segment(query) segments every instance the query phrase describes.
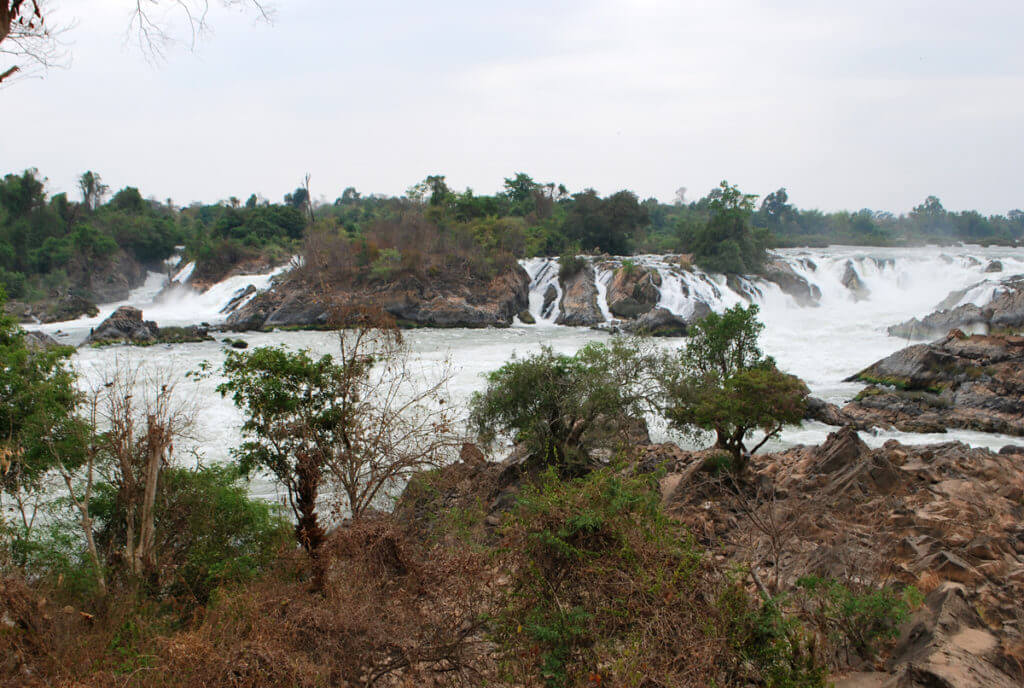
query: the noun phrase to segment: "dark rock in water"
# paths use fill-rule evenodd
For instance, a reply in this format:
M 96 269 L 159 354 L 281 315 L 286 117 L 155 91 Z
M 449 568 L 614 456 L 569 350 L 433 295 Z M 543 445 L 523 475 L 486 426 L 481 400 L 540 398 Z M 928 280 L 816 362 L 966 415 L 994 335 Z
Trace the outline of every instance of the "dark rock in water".
M 793 266 L 778 258 L 768 261 L 760 273 L 769 282 L 773 282 L 786 294 L 790 295 L 802 306 L 816 306 L 821 299 L 821 290 L 809 283 L 793 269 Z
M 970 303 L 949 309 L 950 306 L 960 301 L 967 291 L 985 283 L 980 283 L 965 290 L 957 290 L 945 298 L 936 311 L 921 319 L 915 318 L 889 327 L 887 331 L 892 336 L 911 339 L 928 339 L 942 336 L 954 329 L 960 329 L 986 332 L 1019 331 L 1024 328 L 1024 275 L 1017 275 L 998 282 L 996 295 L 987 305 L 980 306 Z
M 853 295 L 856 301 L 867 299 L 870 295 L 870 291 L 858 274 L 851 260 L 847 260 L 843 276 L 841 282 Z
M 122 306 L 92 331 L 84 344 L 102 345 L 119 343 L 145 345 L 164 343 L 169 344 L 212 340 L 206 328 L 198 326 L 160 328 L 154 321 L 143 321 L 143 313 L 140 309 L 129 306 Z
M 95 317 L 99 311 L 98 307 L 92 301 L 77 295 L 67 294 L 56 299 L 33 304 L 27 304 L 13 301 L 5 304 L 5 310 L 15 316 L 21 323 L 49 323 L 75 320 L 82 317 Z
M 664 308 L 655 308 L 634 321 L 624 323 L 621 327 L 623 331 L 634 334 L 661 337 L 681 337 L 686 335 L 690 326 L 710 313 L 712 309 L 702 302 L 698 302 L 695 306 L 694 313 L 686 318 L 676 315 Z
M 621 318 L 634 318 L 648 312 L 655 307 L 660 299 L 660 287 L 662 280 L 658 270 L 633 266 L 628 268 L 624 266 L 616 271 L 607 291 L 607 298 L 609 309 L 612 314 Z
M 792 266 L 780 259 L 774 259 L 769 261 L 761 271 L 761 276 L 766 280 L 777 284 L 783 292 L 792 297 L 801 306 L 818 306 L 821 296 L 820 289 L 815 285 L 810 284 L 806 279 L 796 273 Z
M 31 351 L 41 351 L 62 346 L 62 345 L 46 333 L 35 331 L 26 331 L 24 334 L 24 340 L 27 348 Z
M 554 285 L 549 284 L 543 295 L 543 302 L 541 312 L 542 317 L 546 319 L 550 317 L 556 304 L 556 300 L 558 299 L 558 291 Z
M 123 306 L 118 309 L 92 331 L 85 343 L 97 343 L 121 341 L 140 342 L 151 342 L 156 340 L 159 328 L 154 321 L 143 321 L 143 311 L 131 306 Z
M 250 284 L 243 288 L 238 290 L 224 307 L 220 311 L 221 314 L 230 314 L 237 310 L 244 301 L 256 293 L 257 289 L 254 285 Z
M 993 273 L 1002 272 L 1004 268 L 1002 262 L 998 260 L 991 260 L 986 267 L 984 271 L 986 273 Z
M 425 282 L 414 276 L 404 276 L 393 282 L 382 284 L 375 282 L 329 287 L 307 282 L 299 277 L 287 278 L 273 286 L 270 290 L 258 293 L 228 316 L 225 327 L 238 331 L 279 327 L 318 328 L 332 326 L 332 304 L 353 308 L 381 308 L 404 326 L 447 327 L 502 327 L 510 325 L 514 317 L 529 306 L 529 276 L 520 266 L 514 265 L 488 282 L 438 278 L 436 282 Z
M 520 321 L 525 324 L 535 324 L 536 322 L 534 317 L 528 309 L 524 309 L 517 315 Z
M 1024 455 L 1024 446 L 1012 445 L 1005 445 L 1000 449 L 998 453 L 1002 455 Z
M 559 316 L 556 322 L 561 325 L 578 326 L 589 326 L 603 323 L 605 319 L 598 305 L 598 294 L 595 282 L 595 272 L 592 265 L 587 264 L 584 268 L 566 280 L 562 284 L 562 296 Z
M 1024 436 L 1024 337 L 987 335 L 968 336 L 956 329 L 944 339 L 928 344 L 915 345 L 899 351 L 873 364 L 847 380 L 869 382 L 869 386 L 842 409 L 842 413 L 860 423 L 912 432 L 944 432 L 946 428 L 959 428 Z
M 230 346 L 235 349 L 248 349 L 248 342 L 244 340 L 240 339 L 236 339 L 230 342 Z

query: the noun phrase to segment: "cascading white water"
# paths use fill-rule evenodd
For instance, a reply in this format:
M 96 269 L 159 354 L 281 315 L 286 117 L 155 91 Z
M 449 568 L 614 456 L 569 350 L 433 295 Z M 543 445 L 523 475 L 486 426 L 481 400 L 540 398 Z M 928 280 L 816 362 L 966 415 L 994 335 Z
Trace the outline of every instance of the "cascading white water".
M 227 315 L 223 310 L 230 302 L 236 310 L 260 292 L 269 288 L 274 277 L 289 269 L 293 264 L 280 266 L 267 273 L 251 275 L 235 275 L 215 284 L 205 291 L 199 291 L 187 286 L 196 265 L 190 262 L 177 271 L 171 278 L 159 272 L 150 271 L 143 285 L 133 290 L 126 300 L 101 305 L 97 316 L 39 326 L 37 329 L 53 334 L 59 334 L 63 342 L 77 343 L 84 339 L 90 331 L 113 313 L 119 307 L 128 305 L 142 309 L 144 319 L 156 321 L 160 326 L 180 326 L 204 323 L 215 324 L 223 322 Z M 242 298 L 248 289 L 253 292 Z
M 609 306 L 607 293 L 609 284 L 614 277 L 615 271 L 612 267 L 603 263 L 594 266 L 595 280 L 595 287 L 597 294 L 597 302 L 605 322 L 611 322 L 614 318 Z
M 560 304 L 562 297 L 562 289 L 558 278 L 559 268 L 558 258 L 532 258 L 520 262 L 530 279 L 529 303 L 529 310 L 538 325 L 554 325 L 560 313 Z M 546 309 L 544 308 L 545 298 L 549 288 L 554 290 L 555 296 Z

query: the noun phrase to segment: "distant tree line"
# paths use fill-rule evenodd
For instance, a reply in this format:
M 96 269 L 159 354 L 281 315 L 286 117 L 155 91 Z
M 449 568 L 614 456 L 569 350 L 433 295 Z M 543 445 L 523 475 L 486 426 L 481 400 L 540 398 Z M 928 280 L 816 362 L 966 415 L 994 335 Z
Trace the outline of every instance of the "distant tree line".
M 573 193 L 562 184 L 539 182 L 522 172 L 505 179 L 500 191 L 489 195 L 451 189 L 443 175 L 430 175 L 400 196 L 364 195 L 349 186 L 332 202 L 315 202 L 307 181 L 275 204 L 257 194 L 184 207 L 144 196 L 131 185 L 112 194 L 97 173 L 87 171 L 79 179 L 80 200 L 63 193 L 48 195 L 45 179 L 32 169 L 0 179 L 0 281 L 11 298 L 29 300 L 75 291 L 88 296 L 91 276 L 125 257 L 152 267 L 173 254 L 176 246 L 185 245 L 186 258 L 197 261 L 196 277 L 216 281 L 238 263 L 283 261 L 313 239 L 321 253 L 332 254 L 340 278 L 389 280 L 408 272 L 422 278 L 455 271 L 488 278 L 517 258 L 541 255 L 664 253 L 691 253 L 699 266 L 715 272 L 750 273 L 761 269 L 768 247 L 839 244 L 894 245 L 953 242 L 1012 243 L 1024 239 L 1024 210 L 986 217 L 976 211 L 950 212 L 933 195 L 904 215 L 869 210 L 826 212 L 796 208 L 783 187 L 760 199 L 724 181 L 700 200 L 668 204 L 624 190 L 602 197 L 593 188 Z M 454 264 L 442 256 L 458 256 Z

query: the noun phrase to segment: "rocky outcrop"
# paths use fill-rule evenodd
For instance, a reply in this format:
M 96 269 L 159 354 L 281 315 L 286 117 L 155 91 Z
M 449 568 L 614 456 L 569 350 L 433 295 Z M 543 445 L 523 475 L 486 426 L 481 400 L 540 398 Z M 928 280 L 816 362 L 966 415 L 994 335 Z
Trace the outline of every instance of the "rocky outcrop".
M 956 291 L 946 297 L 936 310 L 922 319 L 915 318 L 889 327 L 887 331 L 892 336 L 910 339 L 927 339 L 942 336 L 954 329 L 988 332 L 1017 331 L 1024 329 L 1024 275 L 1018 275 L 999 282 L 994 298 L 986 305 L 980 306 L 970 303 L 954 307 L 971 288 Z
M 867 299 L 870 295 L 870 291 L 858 274 L 851 260 L 847 260 L 841 282 L 851 293 L 856 301 Z
M 995 273 L 1002 272 L 1004 268 L 1002 262 L 998 260 L 991 260 L 986 266 L 984 272 L 987 273 Z
M 81 296 L 67 294 L 60 297 L 30 304 L 16 301 L 7 302 L 4 306 L 5 310 L 23 323 L 48 323 L 68 321 L 84 317 L 95 317 L 99 311 L 95 303 Z
M 782 291 L 790 296 L 801 306 L 818 306 L 820 301 L 821 291 L 817 286 L 809 283 L 806 279 L 796 273 L 791 265 L 780 259 L 776 258 L 767 262 L 762 270 L 761 275 L 764 279 L 778 285 Z
M 624 266 L 615 271 L 614 276 L 607 290 L 607 300 L 610 312 L 619 318 L 634 318 L 649 312 L 657 305 L 661 297 L 660 288 L 662 279 L 658 270 L 633 266 Z
M 598 294 L 595 282 L 595 272 L 592 265 L 588 264 L 573 275 L 561 281 L 562 296 L 557 324 L 573 326 L 593 326 L 606 321 L 598 305 Z
M 875 664 L 861 664 L 861 672 L 833 677 L 838 688 L 1006 687 L 1024 685 L 1024 667 L 1019 660 L 1024 646 L 1024 531 L 1020 518 L 1024 481 L 1024 455 L 996 453 L 955 442 L 909 447 L 892 440 L 876 450 L 868 447 L 851 428 L 833 433 L 820 447 L 796 447 L 781 453 L 753 456 L 749 477 L 737 483 L 718 480 L 706 468 L 706 452 L 685 452 L 670 444 L 647 447 L 638 464 L 662 467 L 662 497 L 667 511 L 687 524 L 695 537 L 725 561 L 751 565 L 759 581 L 790 591 L 801 575 L 852 581 L 886 581 L 897 588 L 914 585 L 927 596 L 899 628 L 899 638 L 884 648 Z
M 541 314 L 542 318 L 549 318 L 553 312 L 553 308 L 557 305 L 556 301 L 558 298 L 558 291 L 554 285 L 549 284 L 543 295 Z
M 163 343 L 180 343 L 212 340 L 206 327 L 199 326 L 160 328 L 155 322 L 143 320 L 143 313 L 140 309 L 129 306 L 122 306 L 93 330 L 85 341 L 84 345 L 100 346 L 120 343 L 140 345 L 149 345 Z
M 46 333 L 37 331 L 27 331 L 23 334 L 26 347 L 31 351 L 42 351 L 62 346 L 60 343 Z
M 693 313 L 686 318 L 676 315 L 663 308 L 656 308 L 648 312 L 639 318 L 622 324 L 620 329 L 628 333 L 659 337 L 682 337 L 686 335 L 690 326 L 710 313 L 712 309 L 702 302 L 697 302 Z
M 425 283 L 414 277 L 383 285 L 338 288 L 328 293 L 299 279 L 286 279 L 237 308 L 226 320 L 227 328 L 237 330 L 270 329 L 278 327 L 320 328 L 330 325 L 332 306 L 381 308 L 392 315 L 401 325 L 436 327 L 481 327 L 510 325 L 515 315 L 528 308 L 529 279 L 525 271 L 517 265 L 482 285 Z
M 1024 436 L 1024 336 L 968 336 L 956 330 L 945 338 L 936 342 L 911 346 L 875 363 L 847 380 L 871 383 L 853 401 L 842 408 L 842 414 L 863 426 L 870 425 L 912 432 L 942 432 L 951 427 Z

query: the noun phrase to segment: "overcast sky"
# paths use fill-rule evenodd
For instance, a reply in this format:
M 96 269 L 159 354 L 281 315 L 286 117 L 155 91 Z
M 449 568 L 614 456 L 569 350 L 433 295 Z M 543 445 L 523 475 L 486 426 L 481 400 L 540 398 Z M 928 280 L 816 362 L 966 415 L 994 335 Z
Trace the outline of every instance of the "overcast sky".
M 210 18 L 213 30 L 194 51 L 171 49 L 162 64 L 152 65 L 126 37 L 131 0 L 63 0 L 54 4 L 77 25 L 67 33 L 72 65 L 0 88 L 0 171 L 11 172 L 34 166 L 50 179 L 50 191 L 75 190 L 75 178 L 87 168 L 100 173 L 112 188 L 135 184 L 144 194 L 182 204 L 259 193 L 277 201 L 309 172 L 314 196 L 333 200 L 348 185 L 367 193 L 398 194 L 428 174 L 446 174 L 451 187 L 491 194 L 516 170 L 578 190 L 590 186 L 605 194 L 624 188 L 668 201 L 682 185 L 691 201 L 724 179 L 761 196 L 783 185 L 799 207 L 906 210 L 933 193 L 950 209 L 976 208 L 989 213 L 1024 207 L 1024 1 L 862 0 L 855 2 L 719 0 L 453 1 L 276 0 L 273 24 L 258 24 L 253 16 L 217 10 Z

